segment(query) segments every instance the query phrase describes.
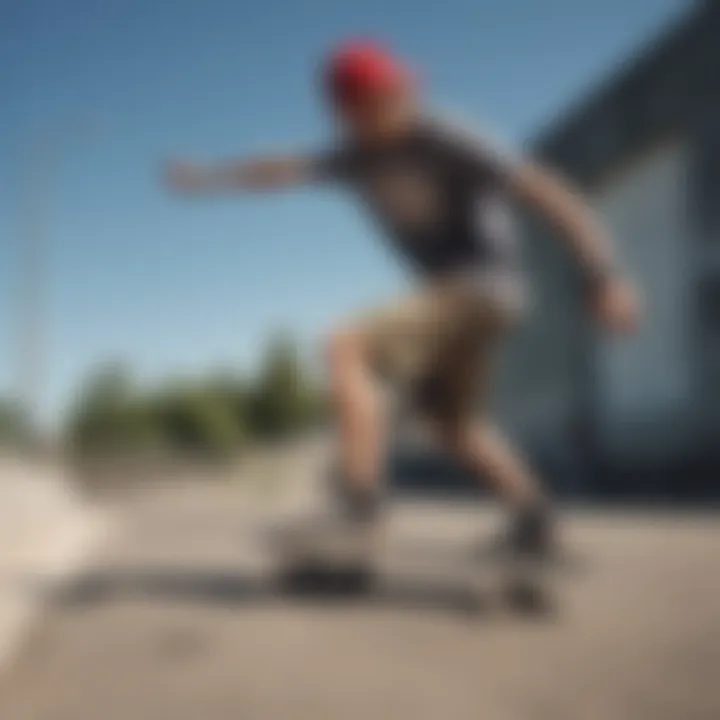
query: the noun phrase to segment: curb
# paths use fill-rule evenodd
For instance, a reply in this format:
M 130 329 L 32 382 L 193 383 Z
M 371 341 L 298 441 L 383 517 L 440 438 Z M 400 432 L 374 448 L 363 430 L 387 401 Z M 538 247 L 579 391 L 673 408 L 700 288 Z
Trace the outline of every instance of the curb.
M 9 578 L 0 579 L 0 672 L 4 671 L 12 661 L 27 635 L 40 620 L 54 591 L 70 580 L 90 562 L 95 552 L 107 537 L 110 529 L 109 517 L 98 512 L 86 519 L 84 526 L 55 544 L 52 550 L 43 560 L 43 569 L 17 574 Z
M 27 467 L 19 481 L 6 465 L 1 468 L 5 506 L 4 528 L 0 536 L 0 673 L 7 668 L 29 633 L 39 621 L 55 592 L 85 567 L 107 539 L 112 526 L 111 515 L 100 508 L 86 503 L 73 493 L 66 477 L 59 472 L 54 478 Z

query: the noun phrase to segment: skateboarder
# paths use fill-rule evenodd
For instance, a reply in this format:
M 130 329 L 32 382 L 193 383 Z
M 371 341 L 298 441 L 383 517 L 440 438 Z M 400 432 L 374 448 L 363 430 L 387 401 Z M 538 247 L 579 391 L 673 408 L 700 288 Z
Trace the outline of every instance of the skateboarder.
M 380 510 L 383 415 L 379 382 L 383 377 L 412 384 L 417 406 L 443 446 L 490 484 L 511 510 L 510 544 L 515 550 L 543 555 L 551 548 L 553 535 L 548 503 L 536 476 L 481 410 L 497 345 L 523 313 L 523 287 L 509 205 L 517 201 L 552 224 L 573 253 L 585 280 L 585 301 L 603 326 L 612 331 L 631 332 L 639 318 L 635 290 L 614 263 L 606 233 L 580 195 L 548 169 L 501 149 L 488 139 L 434 116 L 421 102 L 418 85 L 407 67 L 389 51 L 375 42 L 350 41 L 335 49 L 322 68 L 322 89 L 339 126 L 339 139 L 327 150 L 298 156 L 280 156 L 207 166 L 174 161 L 166 167 L 167 182 L 177 191 L 194 194 L 239 190 L 263 190 L 307 183 L 340 182 L 353 191 L 379 223 L 383 232 L 418 273 L 417 289 L 339 325 L 327 343 L 327 359 L 339 430 L 341 506 L 349 522 L 363 524 L 376 518 Z

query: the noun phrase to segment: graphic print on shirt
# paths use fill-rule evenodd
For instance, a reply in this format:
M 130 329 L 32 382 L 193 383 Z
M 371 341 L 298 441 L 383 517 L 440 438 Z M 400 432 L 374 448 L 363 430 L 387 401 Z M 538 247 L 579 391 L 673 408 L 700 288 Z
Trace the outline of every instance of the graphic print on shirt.
M 425 233 L 437 227 L 443 216 L 443 194 L 436 177 L 416 163 L 398 160 L 378 168 L 366 178 L 365 183 L 368 198 L 378 214 L 395 227 L 409 233 Z

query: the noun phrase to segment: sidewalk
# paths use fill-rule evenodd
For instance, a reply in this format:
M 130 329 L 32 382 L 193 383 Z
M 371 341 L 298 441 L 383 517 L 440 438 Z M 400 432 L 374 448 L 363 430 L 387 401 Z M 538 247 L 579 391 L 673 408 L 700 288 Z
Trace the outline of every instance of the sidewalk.
M 80 567 L 108 530 L 108 518 L 98 509 L 85 502 L 74 490 L 60 467 L 14 458 L 0 457 L 0 671 L 4 667 L 41 611 L 46 594 Z

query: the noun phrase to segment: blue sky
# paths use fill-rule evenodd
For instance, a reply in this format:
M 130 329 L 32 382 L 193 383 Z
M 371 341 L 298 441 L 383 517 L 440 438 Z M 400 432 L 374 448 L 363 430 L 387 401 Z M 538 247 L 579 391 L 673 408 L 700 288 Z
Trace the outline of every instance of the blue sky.
M 287 326 L 307 340 L 326 328 L 335 317 L 395 288 L 402 275 L 349 200 L 331 191 L 303 191 L 269 197 L 227 198 L 192 204 L 168 196 L 157 183 L 156 162 L 166 155 L 211 158 L 282 148 L 319 147 L 328 128 L 312 82 L 316 61 L 338 38 L 359 33 L 382 37 L 415 63 L 436 101 L 488 123 L 515 142 L 530 136 L 692 4 L 685 0 L 400 0 L 263 0 L 3 0 L 0 24 L 0 394 L 12 391 L 16 366 L 14 332 L 18 244 L 21 237 L 24 177 L 28 154 L 51 137 L 59 150 L 50 175 L 48 331 L 43 392 L 45 413 L 55 415 L 88 365 L 110 358 L 128 359 L 143 379 L 219 366 L 249 367 L 270 329 Z

